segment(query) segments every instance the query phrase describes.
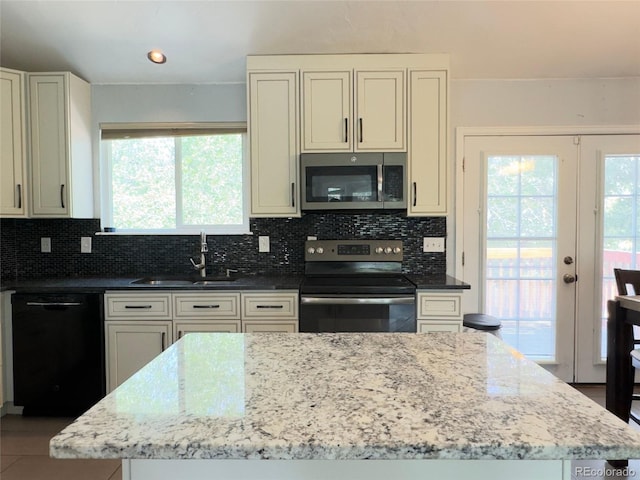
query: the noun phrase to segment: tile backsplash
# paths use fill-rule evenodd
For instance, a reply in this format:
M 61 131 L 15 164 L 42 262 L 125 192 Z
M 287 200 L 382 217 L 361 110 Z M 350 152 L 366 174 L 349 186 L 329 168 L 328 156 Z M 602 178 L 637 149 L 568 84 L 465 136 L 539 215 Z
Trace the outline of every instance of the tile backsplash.
M 100 229 L 100 220 L 94 219 L 1 219 L 0 225 L 1 280 L 50 277 L 91 276 L 138 276 L 164 274 L 180 275 L 194 272 L 188 258 L 199 256 L 199 237 L 194 235 L 95 235 Z M 296 274 L 304 271 L 304 240 L 310 235 L 323 239 L 402 239 L 405 248 L 403 269 L 406 273 L 427 274 L 443 274 L 446 270 L 445 253 L 422 253 L 422 237 L 446 237 L 446 219 L 442 217 L 414 218 L 399 212 L 379 213 L 308 213 L 299 218 L 252 218 L 249 225 L 254 235 L 208 235 L 210 274 L 220 274 L 228 268 L 237 269 L 243 274 L 267 273 L 272 274 Z M 258 253 L 258 236 L 270 236 L 270 253 Z M 92 253 L 80 253 L 80 239 L 83 235 L 92 237 Z M 52 253 L 40 253 L 40 237 L 51 237 Z

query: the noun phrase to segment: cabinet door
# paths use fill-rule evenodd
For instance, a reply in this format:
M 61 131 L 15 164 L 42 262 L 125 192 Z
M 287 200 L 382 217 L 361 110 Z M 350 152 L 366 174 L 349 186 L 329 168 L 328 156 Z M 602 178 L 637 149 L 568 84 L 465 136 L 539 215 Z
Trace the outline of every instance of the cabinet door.
M 132 375 L 167 348 L 171 341 L 172 321 L 157 322 L 153 321 L 141 322 L 105 322 L 106 334 L 107 390 L 112 391 Z
M 216 320 L 214 321 L 204 321 L 200 322 L 194 321 L 189 322 L 177 321 L 174 322 L 174 338 L 177 342 L 184 335 L 188 333 L 201 333 L 212 332 L 235 333 L 241 333 L 241 320 Z
M 2 69 L 0 75 L 0 168 L 2 172 L 0 179 L 0 215 L 7 217 L 23 217 L 27 215 L 26 202 L 26 171 L 25 136 L 24 77 L 21 72 Z
M 410 193 L 408 215 L 447 215 L 447 188 L 448 184 L 447 161 L 447 71 L 410 71 L 409 134 L 408 162 Z
M 356 71 L 356 97 L 354 135 L 354 141 L 355 151 L 405 151 L 405 145 L 405 70 L 376 72 L 370 71 Z
M 350 71 L 333 71 L 329 72 L 307 71 L 302 73 L 303 83 L 302 118 L 303 141 L 302 152 L 322 151 L 351 151 L 353 147 L 352 96 L 352 83 Z
M 298 332 L 298 322 L 297 321 L 243 321 L 243 333 L 249 333 L 272 332 L 279 333 L 294 333 Z
M 66 88 L 64 75 L 29 75 L 29 102 L 31 138 L 32 212 L 34 216 L 52 216 L 63 217 L 69 215 L 69 187 L 67 165 L 68 149 L 65 119 L 67 115 L 66 108 Z
M 251 217 L 282 217 L 300 216 L 298 168 L 299 145 L 298 136 L 298 72 L 256 73 L 250 72 L 248 82 L 249 125 L 251 176 Z

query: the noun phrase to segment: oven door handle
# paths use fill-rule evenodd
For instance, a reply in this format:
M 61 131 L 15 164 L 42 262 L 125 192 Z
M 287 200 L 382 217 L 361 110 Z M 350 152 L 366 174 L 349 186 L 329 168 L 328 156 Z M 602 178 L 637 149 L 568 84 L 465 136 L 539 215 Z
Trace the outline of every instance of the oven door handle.
M 318 305 L 356 305 L 379 304 L 393 305 L 398 304 L 414 304 L 415 300 L 415 296 L 387 297 L 346 297 L 342 296 L 334 297 L 319 297 L 301 296 L 301 304 Z

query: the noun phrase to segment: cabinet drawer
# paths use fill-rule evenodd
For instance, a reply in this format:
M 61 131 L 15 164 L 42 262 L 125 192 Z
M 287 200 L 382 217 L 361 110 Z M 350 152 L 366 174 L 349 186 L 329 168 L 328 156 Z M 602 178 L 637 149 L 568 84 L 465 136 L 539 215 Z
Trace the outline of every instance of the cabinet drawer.
M 461 318 L 461 294 L 433 293 L 422 293 L 418 292 L 418 318 L 431 319 L 457 319 Z
M 288 319 L 298 319 L 298 291 L 293 292 L 265 293 L 251 293 L 242 295 L 243 305 L 243 318 Z
M 210 318 L 240 319 L 240 293 L 205 293 L 203 294 L 174 294 L 174 314 L 175 318 L 205 319 Z
M 105 319 L 141 319 L 172 320 L 171 303 L 171 294 L 167 292 L 162 293 L 128 294 L 105 294 Z

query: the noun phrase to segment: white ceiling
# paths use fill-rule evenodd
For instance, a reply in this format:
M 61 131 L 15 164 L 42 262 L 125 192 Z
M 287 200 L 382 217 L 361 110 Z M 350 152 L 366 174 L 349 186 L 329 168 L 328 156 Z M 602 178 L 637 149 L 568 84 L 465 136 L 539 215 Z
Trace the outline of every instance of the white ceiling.
M 246 54 L 342 53 L 450 53 L 453 79 L 508 78 L 553 78 L 640 77 L 640 0 L 570 1 L 483 1 L 330 1 L 216 1 L 166 0 L 144 1 L 110 0 L 104 1 L 0 0 L 0 62 L 2 66 L 28 71 L 70 70 L 94 84 L 141 83 L 211 83 L 244 82 Z M 163 48 L 169 60 L 165 65 L 153 65 L 145 57 L 151 48 Z

